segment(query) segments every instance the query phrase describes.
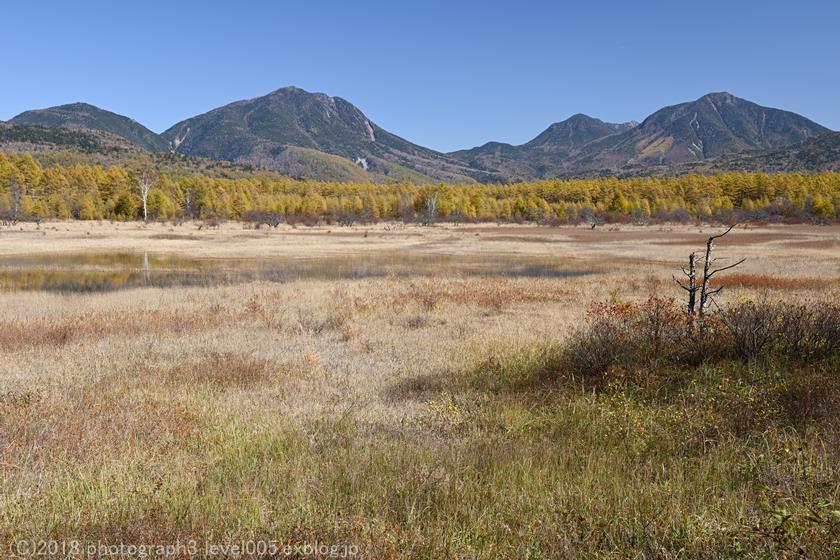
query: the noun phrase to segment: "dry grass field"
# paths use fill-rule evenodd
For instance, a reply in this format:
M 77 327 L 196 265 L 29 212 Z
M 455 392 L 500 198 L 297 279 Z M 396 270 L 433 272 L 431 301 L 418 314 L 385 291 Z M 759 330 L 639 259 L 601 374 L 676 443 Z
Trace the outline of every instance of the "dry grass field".
M 683 297 L 670 277 L 716 228 L 691 226 L 557 228 L 505 225 L 249 228 L 232 222 L 212 229 L 193 224 L 47 222 L 0 229 L 0 269 L 25 254 L 66 255 L 137 252 L 217 259 L 318 258 L 373 253 L 468 256 L 480 260 L 550 257 L 582 274 L 567 276 L 468 275 L 439 266 L 416 275 L 235 283 L 197 287 L 140 288 L 77 293 L 8 289 L 0 298 L 0 543 L 47 538 L 112 543 L 278 539 L 283 543 L 353 544 L 362 558 L 836 558 L 840 551 L 840 376 L 836 357 L 793 364 L 767 360 L 699 366 L 691 370 L 591 383 L 553 365 L 561 345 L 583 327 L 592 301 L 639 302 L 653 295 Z M 747 300 L 837 302 L 840 295 L 840 226 L 739 228 L 719 243 L 720 256 L 749 259 L 722 280 L 721 306 Z

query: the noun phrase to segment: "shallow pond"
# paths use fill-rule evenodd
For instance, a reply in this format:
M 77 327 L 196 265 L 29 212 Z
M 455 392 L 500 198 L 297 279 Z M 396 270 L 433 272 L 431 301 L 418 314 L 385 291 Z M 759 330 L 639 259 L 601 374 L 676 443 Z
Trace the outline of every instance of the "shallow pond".
M 507 256 L 463 256 L 396 253 L 360 254 L 311 258 L 277 258 L 239 259 L 197 258 L 151 253 L 120 253 L 88 254 L 71 254 L 0 257 L 0 291 L 36 290 L 66 292 L 106 291 L 142 287 L 209 286 L 232 284 L 259 280 L 263 281 L 284 282 L 304 279 L 331 280 L 393 276 L 433 276 L 567 277 L 584 275 L 592 272 L 556 258 Z

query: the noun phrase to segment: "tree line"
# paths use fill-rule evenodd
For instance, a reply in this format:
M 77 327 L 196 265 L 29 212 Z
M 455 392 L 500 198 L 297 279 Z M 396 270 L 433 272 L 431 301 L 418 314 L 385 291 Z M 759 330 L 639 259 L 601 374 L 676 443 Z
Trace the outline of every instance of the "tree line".
M 89 220 L 166 220 L 189 219 L 256 220 L 276 224 L 282 222 L 329 222 L 346 223 L 394 220 L 415 221 L 499 221 L 547 223 L 685 221 L 699 220 L 840 221 L 840 174 L 834 172 L 769 174 L 740 172 L 669 177 L 544 180 L 516 184 L 418 185 L 406 183 L 347 183 L 301 180 L 257 173 L 231 179 L 188 173 L 177 174 L 115 165 L 106 167 L 84 163 L 44 166 L 31 156 L 0 153 L 0 219 L 13 220 L 54 218 Z

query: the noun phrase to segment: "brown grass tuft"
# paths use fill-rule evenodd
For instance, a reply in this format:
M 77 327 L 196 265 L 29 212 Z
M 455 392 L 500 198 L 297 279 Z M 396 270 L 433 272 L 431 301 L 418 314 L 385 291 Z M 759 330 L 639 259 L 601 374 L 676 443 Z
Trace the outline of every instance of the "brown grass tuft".
M 406 318 L 405 323 L 404 322 L 406 328 L 411 330 L 420 329 L 428 326 L 429 322 L 429 315 L 416 314 Z
M 79 333 L 79 329 L 69 321 L 54 323 L 42 321 L 22 323 L 15 321 L 0 323 L 0 350 L 8 351 L 24 347 L 37 346 L 62 346 L 76 337 Z
M 200 384 L 207 383 L 224 387 L 247 387 L 266 382 L 274 372 L 274 365 L 269 361 L 261 359 L 229 353 L 214 353 L 198 361 L 191 361 L 178 364 L 167 371 L 166 376 L 169 382 L 175 384 Z
M 322 361 L 320 356 L 315 352 L 305 352 L 301 357 L 302 368 L 306 370 L 314 370 L 319 369 L 322 365 Z
M 449 281 L 437 279 L 426 279 L 411 283 L 408 289 L 397 294 L 392 301 L 395 305 L 403 305 L 410 302 L 419 304 L 423 309 L 430 311 L 445 302 L 488 308 L 500 310 L 515 304 L 568 301 L 572 296 L 572 291 L 557 287 L 555 283 L 542 280 L 533 280 L 517 281 L 501 278 L 482 278 Z
M 197 428 L 197 417 L 181 404 L 142 399 L 80 392 L 72 397 L 57 401 L 45 398 L 19 399 L 0 408 L 0 461 L 8 465 L 20 465 L 24 463 L 43 465 L 55 462 L 83 461 L 116 453 L 130 444 L 151 445 L 173 445 L 191 436 Z
M 102 313 L 82 313 L 59 319 L 34 319 L 24 322 L 13 320 L 0 323 L 0 350 L 11 351 L 29 347 L 60 346 L 79 340 L 117 335 L 132 336 L 155 334 L 192 332 L 220 325 L 229 320 L 222 309 L 208 308 L 188 311 L 174 310 L 125 311 Z

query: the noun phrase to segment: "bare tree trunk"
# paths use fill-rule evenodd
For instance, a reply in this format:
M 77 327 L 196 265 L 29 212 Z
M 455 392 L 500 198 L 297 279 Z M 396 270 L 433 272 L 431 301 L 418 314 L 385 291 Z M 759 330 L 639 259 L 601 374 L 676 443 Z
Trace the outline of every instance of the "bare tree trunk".
M 709 300 L 708 283 L 710 279 L 711 264 L 713 263 L 714 235 L 707 240 L 704 262 L 704 267 L 700 301 L 700 316 L 703 317 L 708 310 Z
M 143 217 L 145 223 L 148 219 L 148 198 L 149 192 L 153 184 L 153 180 L 150 175 L 144 173 L 139 180 L 139 189 L 142 200 L 143 208 Z
M 189 189 L 185 194 L 185 202 L 184 204 L 185 208 L 185 212 L 187 219 L 192 218 L 192 193 Z
M 735 263 L 718 269 L 711 269 L 715 259 L 713 255 L 714 247 L 714 241 L 727 235 L 737 224 L 734 224 L 721 234 L 709 237 L 707 241 L 704 262 L 704 272 L 701 286 L 700 305 L 700 313 L 701 319 L 705 316 L 713 296 L 720 292 L 723 288 L 710 289 L 710 281 L 713 276 L 718 273 L 738 266 L 743 263 L 747 259 L 742 259 Z
M 696 253 L 691 253 L 689 257 L 689 275 L 688 273 L 689 287 L 688 312 L 692 315 L 694 314 L 696 305 L 696 296 L 697 288 L 696 281 L 697 277 L 696 266 Z
M 696 307 L 696 295 L 698 290 L 697 281 L 696 259 L 697 255 L 696 251 L 689 254 L 689 265 L 688 270 L 682 267 L 682 272 L 687 278 L 687 285 L 679 281 L 676 277 L 672 275 L 675 282 L 688 293 L 687 312 L 690 316 L 694 315 Z
M 429 195 L 426 200 L 426 211 L 425 222 L 427 226 L 434 223 L 436 217 L 437 207 L 437 195 L 436 194 L 432 195 Z

